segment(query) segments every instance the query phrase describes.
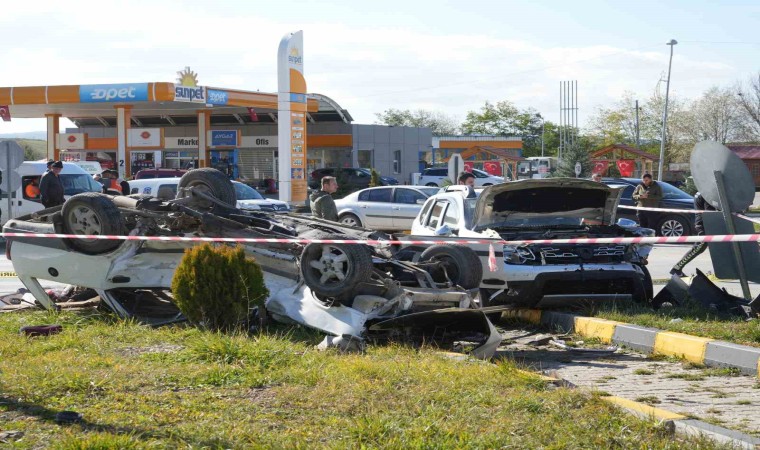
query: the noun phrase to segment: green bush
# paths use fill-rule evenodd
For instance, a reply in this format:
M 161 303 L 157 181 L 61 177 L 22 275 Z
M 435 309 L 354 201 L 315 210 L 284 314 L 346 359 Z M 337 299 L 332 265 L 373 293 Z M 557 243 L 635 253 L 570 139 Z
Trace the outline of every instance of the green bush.
M 697 193 L 698 190 L 692 176 L 688 176 L 684 185 L 681 189 L 685 192 L 693 196 Z
M 185 317 L 192 322 L 213 330 L 229 331 L 244 325 L 253 308 L 257 306 L 261 307 L 270 293 L 265 285 L 261 268 L 253 258 L 247 258 L 242 247 L 215 246 L 205 243 L 186 250 L 184 255 L 175 272 L 172 282 L 172 290 L 176 304 Z
M 373 168 L 372 168 L 370 173 L 371 175 L 370 184 L 369 182 L 369 187 L 374 187 L 381 186 L 382 184 L 380 178 L 380 173 L 378 172 Z

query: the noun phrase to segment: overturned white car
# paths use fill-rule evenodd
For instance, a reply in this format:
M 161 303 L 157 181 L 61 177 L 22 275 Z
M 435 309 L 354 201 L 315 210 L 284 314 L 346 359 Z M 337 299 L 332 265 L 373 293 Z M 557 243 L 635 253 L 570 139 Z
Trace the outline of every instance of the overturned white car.
M 383 336 L 417 333 L 423 337 L 448 330 L 447 341 L 455 342 L 463 335 L 477 335 L 478 343 L 494 349 L 494 329 L 474 300 L 481 275 L 479 264 L 468 275 L 446 272 L 450 260 L 462 265 L 478 259 L 470 249 L 439 245 L 418 251 L 403 251 L 403 246 L 384 244 L 400 237 L 298 215 L 243 211 L 235 208 L 235 191 L 226 176 L 215 169 L 206 168 L 189 171 L 180 180 L 176 199 L 165 201 L 148 196 L 110 196 L 97 193 L 75 195 L 63 205 L 9 221 L 3 229 L 4 233 L 14 233 L 134 236 L 286 239 L 290 242 L 241 243 L 247 253 L 255 257 L 266 274 L 291 280 L 289 286 L 278 285 L 286 294 L 273 296 L 272 310 L 277 315 L 336 335 L 347 334 L 360 338 L 369 327 L 376 326 Z M 52 310 L 57 307 L 38 283 L 41 278 L 94 289 L 107 306 L 122 317 L 136 317 L 155 323 L 176 321 L 179 316 L 168 291 L 176 268 L 185 249 L 195 244 L 178 240 L 124 240 L 9 236 L 6 251 L 20 279 L 40 304 Z M 318 240 L 375 240 L 379 245 L 339 243 L 309 243 Z M 349 308 L 361 317 L 344 327 L 338 323 Z M 387 321 L 409 314 L 421 314 L 417 321 L 408 318 L 396 323 Z M 432 311 L 447 308 L 445 313 Z

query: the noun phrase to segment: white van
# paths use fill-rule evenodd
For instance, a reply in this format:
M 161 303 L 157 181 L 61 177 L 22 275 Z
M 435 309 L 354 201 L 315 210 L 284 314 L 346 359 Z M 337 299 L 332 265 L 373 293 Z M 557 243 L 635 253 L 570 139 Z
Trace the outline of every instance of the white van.
M 35 179 L 38 185 L 41 177 L 47 169 L 46 161 L 42 161 L 24 161 L 17 170 L 22 180 L 21 186 L 11 193 L 11 210 L 9 215 L 8 208 L 8 196 L 4 189 L 4 184 L 0 181 L 0 189 L 3 193 L 0 197 L 0 224 L 4 224 L 9 219 L 29 214 L 44 209 L 39 196 L 31 197 L 27 195 L 26 188 Z M 63 168 L 60 175 L 64 190 L 65 198 L 84 192 L 102 192 L 102 185 L 94 180 L 92 176 L 76 164 L 70 163 L 63 163 Z
M 259 192 L 247 185 L 236 181 L 232 181 L 236 196 L 237 201 L 236 207 L 242 210 L 258 210 L 274 212 L 289 212 L 290 208 L 287 203 L 279 200 L 265 198 Z M 142 194 L 149 195 L 164 200 L 175 199 L 180 178 L 179 176 L 174 178 L 157 178 L 134 180 L 129 180 L 130 190 L 130 194 Z

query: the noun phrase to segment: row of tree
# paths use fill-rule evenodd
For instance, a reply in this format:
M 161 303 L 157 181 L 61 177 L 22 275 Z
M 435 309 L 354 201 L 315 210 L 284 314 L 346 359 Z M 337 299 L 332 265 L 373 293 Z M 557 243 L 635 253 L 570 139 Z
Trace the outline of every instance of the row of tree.
M 760 142 L 760 71 L 757 76 L 729 87 L 712 87 L 696 99 L 687 99 L 672 95 L 669 99 L 666 141 L 666 162 L 685 162 L 693 145 L 700 140 L 713 140 L 723 143 Z M 523 138 L 523 156 L 536 156 L 541 154 L 542 134 L 546 155 L 556 155 L 559 144 L 558 124 L 544 120 L 534 108 L 520 109 L 507 99 L 496 103 L 486 102 L 480 110 L 467 112 L 465 120 L 460 123 L 454 117 L 436 111 L 389 109 L 376 115 L 380 124 L 399 126 L 430 127 L 436 136 L 468 134 L 503 135 Z M 629 92 L 611 106 L 598 108 L 591 116 L 584 130 L 575 130 L 578 136 L 577 145 L 586 150 L 597 149 L 610 144 L 627 144 L 655 154 L 659 154 L 664 103 L 663 87 L 658 84 L 650 96 L 639 100 L 638 121 L 638 135 L 636 124 L 636 96 Z

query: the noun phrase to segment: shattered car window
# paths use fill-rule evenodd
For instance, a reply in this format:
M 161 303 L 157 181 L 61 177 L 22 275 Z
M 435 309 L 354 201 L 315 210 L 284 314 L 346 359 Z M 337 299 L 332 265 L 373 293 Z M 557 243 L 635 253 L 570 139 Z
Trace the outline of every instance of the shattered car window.
M 254 189 L 249 186 L 242 183 L 233 183 L 237 200 L 260 200 L 264 199 L 262 195 Z

